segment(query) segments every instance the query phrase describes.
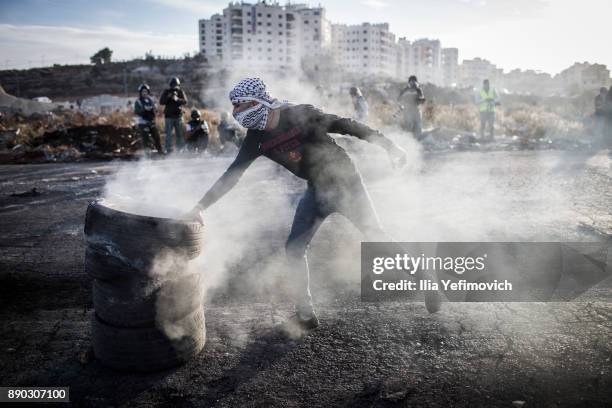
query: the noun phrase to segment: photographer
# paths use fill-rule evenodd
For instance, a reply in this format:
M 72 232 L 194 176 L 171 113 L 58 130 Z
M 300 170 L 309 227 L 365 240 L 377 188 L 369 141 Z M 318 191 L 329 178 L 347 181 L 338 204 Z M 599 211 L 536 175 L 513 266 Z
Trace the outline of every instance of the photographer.
M 179 78 L 175 77 L 170 80 L 169 89 L 164 90 L 160 98 L 160 104 L 165 106 L 164 112 L 165 118 L 165 144 L 166 150 L 169 154 L 173 151 L 172 130 L 174 130 L 176 137 L 176 146 L 179 150 L 184 146 L 183 135 L 182 107 L 187 103 L 187 98 L 180 86 L 180 82 Z
M 152 137 L 156 149 L 158 154 L 163 155 L 164 152 L 161 146 L 160 135 L 155 123 L 156 109 L 155 103 L 150 94 L 150 87 L 146 84 L 141 84 L 138 89 L 139 97 L 134 104 L 134 112 L 137 116 L 137 125 L 141 137 L 145 156 L 147 156 L 149 147 L 149 137 Z
M 198 153 L 202 153 L 207 149 L 209 138 L 209 128 L 207 122 L 201 119 L 201 113 L 195 108 L 191 113 L 191 120 L 187 124 L 187 150 Z

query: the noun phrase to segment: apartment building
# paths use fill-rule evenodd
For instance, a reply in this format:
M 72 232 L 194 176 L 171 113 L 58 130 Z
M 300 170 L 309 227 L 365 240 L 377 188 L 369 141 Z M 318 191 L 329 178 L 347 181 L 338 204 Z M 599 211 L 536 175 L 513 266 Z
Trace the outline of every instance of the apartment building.
M 448 87 L 457 85 L 458 83 L 459 68 L 458 57 L 459 52 L 457 48 L 442 48 L 442 58 L 441 62 L 442 80 L 442 85 Z
M 370 75 L 397 77 L 397 49 L 395 43 L 395 35 L 389 31 L 389 25 L 385 23 L 375 24 L 363 23 L 359 25 L 332 24 L 332 33 L 333 55 L 338 65 L 348 72 Z
M 460 83 L 465 86 L 480 87 L 484 79 L 489 79 L 492 85 L 498 88 L 502 85 L 503 75 L 503 70 L 496 67 L 496 65 L 485 59 L 478 58 L 467 60 L 464 59 L 460 67 Z
M 291 4 L 282 6 L 275 2 L 260 1 L 256 3 L 230 3 L 221 14 L 212 15 L 209 19 L 199 19 L 199 38 L 200 52 L 212 63 L 216 63 L 228 67 L 240 65 L 264 69 L 287 68 L 298 68 L 304 55 L 317 56 L 331 46 L 331 26 L 325 15 L 325 11 L 323 7 L 312 8 L 302 4 Z
M 575 63 L 570 67 L 559 73 L 555 78 L 559 83 L 562 90 L 567 93 L 575 93 L 587 90 L 596 90 L 603 86 L 609 86 L 610 82 L 610 71 L 605 64 L 591 64 L 587 62 L 582 63 Z
M 210 63 L 225 67 L 243 66 L 263 70 L 286 69 L 299 69 L 302 64 L 310 63 L 314 66 L 325 60 L 337 65 L 347 72 L 364 75 L 388 77 L 406 80 L 409 75 L 417 75 L 421 83 L 429 82 L 439 85 L 456 83 L 458 53 L 457 49 L 442 49 L 439 40 L 421 39 L 411 42 L 403 37 L 397 42 L 387 23 L 374 24 L 366 23 L 355 25 L 331 24 L 323 7 L 310 7 L 304 4 L 279 3 L 261 0 L 253 3 L 241 2 L 232 2 L 220 13 L 199 21 L 199 49 Z

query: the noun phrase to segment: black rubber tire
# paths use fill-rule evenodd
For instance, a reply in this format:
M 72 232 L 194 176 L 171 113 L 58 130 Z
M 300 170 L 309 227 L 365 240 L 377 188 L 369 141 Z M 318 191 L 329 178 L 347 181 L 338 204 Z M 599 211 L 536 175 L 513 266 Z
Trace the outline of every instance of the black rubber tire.
M 102 248 L 106 248 L 106 251 L 128 263 L 131 267 L 145 271 L 150 267 L 156 256 L 166 253 L 192 259 L 198 256 L 201 252 L 204 236 L 204 229 L 200 222 L 151 217 L 132 214 L 116 210 L 105 205 L 103 200 L 91 202 L 87 209 L 84 231 L 87 243 Z
M 108 281 L 120 279 L 132 276 L 142 276 L 141 271 L 120 260 L 119 258 L 113 256 L 102 248 L 94 245 L 87 245 L 85 252 L 84 266 L 84 270 L 91 278 Z
M 110 282 L 95 280 L 93 284 L 93 302 L 96 313 L 101 320 L 110 325 L 121 327 L 143 327 L 155 325 L 156 320 L 164 321 L 180 319 L 197 309 L 202 307 L 202 294 L 200 287 L 200 274 L 191 274 L 175 280 L 170 280 L 157 287 L 151 285 L 149 281 L 141 281 L 141 284 L 127 283 L 123 281 L 114 281 Z
M 203 309 L 199 308 L 175 323 L 181 328 L 184 335 L 177 339 L 172 340 L 161 330 L 157 328 L 128 328 L 114 327 L 103 322 L 94 314 L 92 318 L 92 344 L 96 358 L 105 366 L 119 371 L 138 372 L 154 372 L 177 366 L 184 363 L 197 356 L 204 346 L 206 334 L 204 313 Z

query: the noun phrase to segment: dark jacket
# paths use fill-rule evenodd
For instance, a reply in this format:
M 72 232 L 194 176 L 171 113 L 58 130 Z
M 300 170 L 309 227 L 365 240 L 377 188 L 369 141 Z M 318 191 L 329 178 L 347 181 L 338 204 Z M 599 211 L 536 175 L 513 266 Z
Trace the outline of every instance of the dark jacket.
M 187 98 L 185 92 L 180 88 L 170 88 L 165 90 L 164 90 L 160 98 L 160 104 L 165 105 L 164 112 L 165 117 L 172 118 L 178 118 L 182 117 L 182 106 L 187 103 Z
M 328 133 L 347 134 L 378 145 L 388 151 L 397 148 L 395 144 L 378 132 L 356 121 L 324 113 L 310 105 L 299 105 L 282 108 L 279 125 L 270 131 L 249 129 L 236 158 L 226 171 L 199 203 L 205 208 L 212 204 L 236 184 L 244 171 L 258 156 L 264 156 L 281 165 L 298 177 L 306 180 L 316 188 L 328 189 L 343 188 L 362 183 L 357 169 L 346 151 L 336 143 Z
M 134 113 L 147 122 L 152 122 L 155 120 L 155 116 L 156 110 L 155 103 L 149 95 L 144 97 L 140 97 L 135 101 L 134 106 Z
M 419 105 L 424 103 L 426 99 L 425 98 L 422 90 L 419 84 L 415 84 L 415 86 L 409 85 L 402 90 L 401 91 L 398 97 L 398 100 L 401 99 L 404 94 L 408 93 L 407 103 L 409 107 L 416 107 Z
M 605 114 L 606 108 L 606 98 L 607 100 L 605 93 L 603 96 L 601 93 L 596 96 L 595 101 L 595 115 L 599 116 L 603 116 Z

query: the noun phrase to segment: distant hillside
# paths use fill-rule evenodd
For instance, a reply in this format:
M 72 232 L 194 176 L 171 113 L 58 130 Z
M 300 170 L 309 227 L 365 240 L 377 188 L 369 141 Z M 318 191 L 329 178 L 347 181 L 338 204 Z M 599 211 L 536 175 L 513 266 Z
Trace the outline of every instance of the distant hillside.
M 184 84 L 185 89 L 201 90 L 207 83 L 206 63 L 197 57 L 177 60 L 145 59 L 100 65 L 71 65 L 23 70 L 8 70 L 0 71 L 0 84 L 6 92 L 17 97 L 30 98 L 45 96 L 55 100 L 61 100 L 83 98 L 103 94 L 123 95 L 127 89 L 128 95 L 135 95 L 138 85 L 143 82 L 147 82 L 151 86 L 154 93 L 159 95 L 166 86 L 170 77 L 178 76 Z M 187 94 L 193 99 L 198 99 L 199 92 L 191 92 Z

